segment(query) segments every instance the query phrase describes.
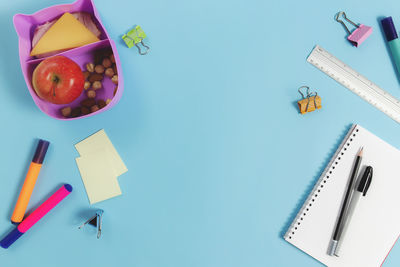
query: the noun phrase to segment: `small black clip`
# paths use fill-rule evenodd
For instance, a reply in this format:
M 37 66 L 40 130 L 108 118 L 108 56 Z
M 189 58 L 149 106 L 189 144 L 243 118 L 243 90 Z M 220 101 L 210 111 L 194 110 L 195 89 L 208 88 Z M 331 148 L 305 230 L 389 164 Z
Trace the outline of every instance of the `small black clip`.
M 84 223 L 80 226 L 79 225 L 79 229 L 81 229 L 87 224 L 91 225 L 97 228 L 97 238 L 99 239 L 101 235 L 102 229 L 102 216 L 104 212 L 103 210 L 99 209 L 94 216 L 89 219 Z

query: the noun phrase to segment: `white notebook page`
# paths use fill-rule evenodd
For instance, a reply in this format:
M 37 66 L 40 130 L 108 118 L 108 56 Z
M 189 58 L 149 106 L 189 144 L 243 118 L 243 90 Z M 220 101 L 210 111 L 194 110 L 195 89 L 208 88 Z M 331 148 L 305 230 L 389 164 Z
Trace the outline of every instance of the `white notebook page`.
M 364 267 L 381 265 L 400 234 L 400 151 L 382 140 L 360 126 L 356 125 L 351 130 L 320 178 L 294 221 L 285 236 L 285 240 L 297 247 L 318 260 L 328 266 Z M 361 163 L 360 171 L 370 164 L 373 168 L 373 177 L 371 185 L 366 196 L 361 198 L 348 225 L 346 232 L 342 237 L 339 257 L 329 256 L 327 252 L 353 165 L 359 148 L 364 147 L 364 155 Z

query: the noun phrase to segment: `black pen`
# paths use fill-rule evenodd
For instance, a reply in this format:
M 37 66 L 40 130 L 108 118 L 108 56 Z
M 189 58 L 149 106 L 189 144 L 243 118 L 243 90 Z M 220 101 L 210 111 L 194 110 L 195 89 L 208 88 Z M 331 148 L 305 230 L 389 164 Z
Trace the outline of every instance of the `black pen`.
M 363 148 L 361 148 L 357 155 L 356 159 L 350 178 L 341 209 L 339 215 L 332 239 L 329 246 L 328 253 L 331 256 L 336 255 L 336 250 L 340 239 L 347 214 L 350 205 L 350 201 L 355 185 L 356 177 L 360 166 L 363 154 Z
M 367 166 L 364 171 L 365 172 L 361 175 L 360 173 L 360 177 L 356 183 L 356 185 L 354 189 L 354 192 L 351 199 L 348 212 L 343 224 L 342 237 L 346 235 L 347 229 L 350 222 L 355 211 L 356 207 L 358 203 L 361 198 L 366 196 L 368 190 L 371 184 L 373 175 L 373 169 L 371 166 Z M 335 255 L 339 257 L 340 249 L 342 243 L 340 240 L 336 249 L 335 254 Z

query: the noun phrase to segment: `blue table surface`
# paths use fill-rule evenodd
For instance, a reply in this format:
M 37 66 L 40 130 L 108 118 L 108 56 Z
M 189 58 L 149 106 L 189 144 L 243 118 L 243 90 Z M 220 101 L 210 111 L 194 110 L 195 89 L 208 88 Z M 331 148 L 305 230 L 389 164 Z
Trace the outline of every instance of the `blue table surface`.
M 125 90 L 121 100 L 113 109 L 90 118 L 68 122 L 55 120 L 40 112 L 29 95 L 19 67 L 17 37 L 12 24 L 12 16 L 17 13 L 31 13 L 54 4 L 66 3 L 60 0 L 21 1 L 0 1 L 0 137 L 2 141 L 0 157 L 0 237 L 12 229 L 9 219 L 38 138 L 50 139 L 51 145 L 29 206 L 31 211 L 62 183 L 67 182 L 74 186 L 73 193 L 9 249 L 0 249 L 0 266 L 99 266 L 183 267 L 286 266 L 323 266 L 285 241 L 283 235 L 346 132 L 353 123 L 358 123 L 396 147 L 400 147 L 400 125 L 307 63 L 305 59 L 317 43 L 395 96 L 400 98 L 400 87 L 380 28 L 379 17 L 392 15 L 400 29 L 400 3 L 394 0 L 386 1 L 264 1 L 260 0 L 186 1 L 181 0 L 127 1 L 94 1 L 111 38 L 116 41 L 125 80 Z M 106 131 L 130 170 L 118 179 L 124 195 L 90 207 L 75 161 L 78 154 L 73 145 L 103 127 Z M 374 33 L 358 49 L 347 43 L 345 30 L 333 18 L 342 8 L 350 19 L 373 27 Z M 300 97 L 296 89 L 302 85 L 308 85 L 317 90 L 322 99 L 323 109 L 306 115 L 299 114 L 295 103 Z M 135 48 L 127 49 L 120 36 L 136 24 L 141 25 L 148 36 L 146 41 L 152 49 L 147 56 L 139 56 Z M 81 231 L 76 228 L 97 208 L 104 208 L 103 237 L 97 241 L 93 228 Z M 400 266 L 400 245 L 396 244 L 383 266 Z

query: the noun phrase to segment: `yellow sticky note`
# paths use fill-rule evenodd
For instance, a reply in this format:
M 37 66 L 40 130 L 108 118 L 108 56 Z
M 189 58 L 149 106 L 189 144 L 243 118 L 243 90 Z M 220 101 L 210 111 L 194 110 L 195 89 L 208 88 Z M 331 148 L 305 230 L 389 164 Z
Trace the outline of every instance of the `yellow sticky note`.
M 104 151 L 100 151 L 100 153 L 95 153 L 76 158 L 76 162 L 80 172 L 89 200 L 90 204 L 92 204 L 109 199 L 122 194 L 117 178 L 114 168 L 112 166 L 112 162 L 109 156 L 110 154 Z
M 67 12 L 60 17 L 40 39 L 36 45 L 33 48 L 30 55 L 33 56 L 51 52 L 69 49 L 78 47 L 82 46 L 99 41 L 99 40 L 94 34 L 72 15 Z
M 84 156 L 90 154 L 96 153 L 100 153 L 100 151 L 105 151 L 109 154 L 111 161 L 112 166 L 115 171 L 116 176 L 119 176 L 128 171 L 128 170 L 117 151 L 108 137 L 104 130 L 100 130 L 82 141 L 76 144 L 75 147 L 81 156 Z

